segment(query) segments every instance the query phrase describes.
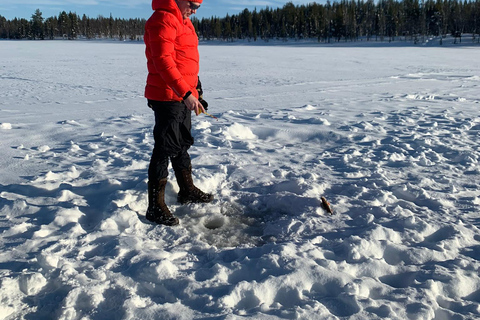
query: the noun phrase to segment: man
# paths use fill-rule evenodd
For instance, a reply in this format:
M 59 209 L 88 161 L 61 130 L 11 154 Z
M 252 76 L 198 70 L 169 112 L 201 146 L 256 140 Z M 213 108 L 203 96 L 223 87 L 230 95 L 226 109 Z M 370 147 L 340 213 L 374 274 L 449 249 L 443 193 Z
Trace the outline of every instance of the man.
M 205 111 L 202 102 L 207 106 L 206 102 L 201 99 L 201 85 L 198 78 L 199 66 L 198 38 L 189 17 L 196 12 L 203 0 L 190 1 L 180 0 L 152 0 L 152 7 L 155 11 L 146 23 L 144 39 L 146 46 L 146 52 L 148 73 L 145 96 L 148 100 L 148 105 L 154 110 L 155 116 L 154 138 L 155 144 L 148 172 L 148 197 L 149 203 L 146 215 L 147 219 L 155 223 L 172 226 L 178 224 L 179 220 L 169 210 L 165 203 L 164 197 L 168 174 L 168 164 L 170 159 L 180 189 L 177 200 L 181 203 L 205 203 L 213 201 L 213 195 L 205 193 L 193 185 L 191 161 L 187 151 L 194 141 L 191 132 L 191 110 L 197 115 Z

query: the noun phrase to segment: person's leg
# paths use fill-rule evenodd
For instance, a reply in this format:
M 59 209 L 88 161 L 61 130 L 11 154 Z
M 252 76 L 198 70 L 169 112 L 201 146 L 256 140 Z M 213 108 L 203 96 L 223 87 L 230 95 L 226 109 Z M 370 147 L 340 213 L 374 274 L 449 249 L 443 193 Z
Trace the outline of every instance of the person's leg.
M 191 168 L 191 159 L 189 154 L 188 153 L 187 149 L 183 149 L 180 153 L 173 157 L 170 157 L 171 162 L 173 168 L 175 172 Z
M 179 203 L 185 204 L 188 203 L 206 203 L 211 202 L 214 198 L 212 194 L 206 193 L 202 191 L 195 186 L 193 182 L 192 173 L 192 169 L 190 157 L 186 149 L 175 157 L 172 157 L 171 160 L 172 164 L 179 187 L 180 188 L 177 199 Z
M 184 111 L 181 123 L 178 129 L 179 133 L 181 149 L 176 155 L 170 158 L 180 190 L 177 199 L 181 204 L 190 203 L 205 203 L 213 201 L 213 195 L 203 192 L 194 185 L 192 177 L 192 170 L 191 159 L 188 153 L 188 149 L 193 145 L 194 139 L 191 133 L 191 111 L 185 107 L 183 110 Z
M 148 170 L 148 177 L 149 181 L 157 181 L 163 179 L 168 178 L 168 165 L 169 157 L 163 154 L 159 149 L 154 147 L 151 158 Z
M 148 189 L 149 205 L 146 214 L 146 219 L 154 223 L 172 226 L 179 224 L 178 218 L 173 215 L 168 208 L 165 202 L 165 190 L 167 182 L 167 177 L 162 179 L 148 182 Z
M 155 144 L 149 166 L 148 171 L 148 197 L 149 203 L 146 216 L 147 220 L 157 223 L 167 225 L 175 225 L 180 222 L 169 210 L 165 202 L 165 191 L 168 175 L 168 163 L 170 155 L 179 150 L 178 143 L 178 136 L 176 128 L 178 128 L 178 105 L 172 103 L 149 101 L 149 104 L 155 112 L 155 117 L 154 138 Z

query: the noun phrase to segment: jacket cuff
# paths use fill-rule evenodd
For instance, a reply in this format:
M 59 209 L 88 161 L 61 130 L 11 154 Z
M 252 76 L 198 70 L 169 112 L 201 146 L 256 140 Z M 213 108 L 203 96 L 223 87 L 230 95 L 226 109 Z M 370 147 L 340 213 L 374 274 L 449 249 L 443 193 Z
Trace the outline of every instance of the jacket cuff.
M 182 99 L 185 100 L 193 93 L 190 91 L 188 91 L 183 97 Z

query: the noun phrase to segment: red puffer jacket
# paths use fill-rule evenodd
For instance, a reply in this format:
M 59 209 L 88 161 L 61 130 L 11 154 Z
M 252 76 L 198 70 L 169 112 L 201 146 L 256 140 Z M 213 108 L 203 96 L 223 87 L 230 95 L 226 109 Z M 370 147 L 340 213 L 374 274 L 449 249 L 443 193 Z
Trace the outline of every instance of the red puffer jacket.
M 181 101 L 187 92 L 191 91 L 194 96 L 198 98 L 198 93 L 196 89 L 198 79 L 199 65 L 198 38 L 190 19 L 183 19 L 182 15 L 177 5 L 174 0 L 152 0 L 152 7 L 155 11 L 146 23 L 145 30 L 144 41 L 146 45 L 146 53 L 148 73 L 147 82 L 145 90 L 145 98 L 158 101 Z

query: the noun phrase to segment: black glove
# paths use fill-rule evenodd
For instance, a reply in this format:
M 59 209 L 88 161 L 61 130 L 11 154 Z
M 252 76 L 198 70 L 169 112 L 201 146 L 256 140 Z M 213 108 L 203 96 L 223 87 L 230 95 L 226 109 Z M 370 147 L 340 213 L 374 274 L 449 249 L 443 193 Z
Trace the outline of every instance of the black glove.
M 196 88 L 198 92 L 199 99 L 198 99 L 199 101 L 202 105 L 206 112 L 207 109 L 208 111 L 208 104 L 203 98 L 203 91 L 200 79 L 198 78 L 197 86 Z
M 198 80 L 196 89 L 198 92 L 199 97 L 202 97 L 203 93 L 202 85 L 200 80 L 198 76 Z
M 205 111 L 209 110 L 208 109 L 208 105 L 207 101 L 206 101 L 201 97 L 200 96 L 199 101 L 202 105 Z

